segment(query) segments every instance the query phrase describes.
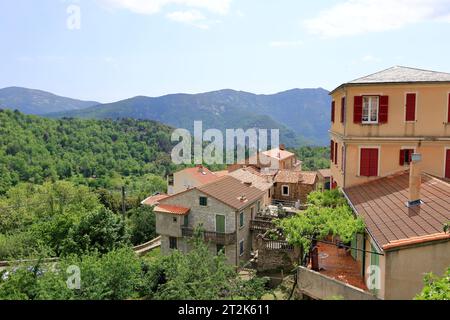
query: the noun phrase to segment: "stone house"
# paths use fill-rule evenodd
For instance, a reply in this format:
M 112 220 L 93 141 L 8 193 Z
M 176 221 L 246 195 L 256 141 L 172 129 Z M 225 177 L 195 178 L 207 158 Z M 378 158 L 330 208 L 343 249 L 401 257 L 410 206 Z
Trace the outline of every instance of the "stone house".
M 263 203 L 266 192 L 242 182 L 230 176 L 226 176 L 214 182 L 179 193 L 163 199 L 157 203 L 154 209 L 156 216 L 156 232 L 161 235 L 161 249 L 163 254 L 167 255 L 172 250 L 179 250 L 183 252 L 189 252 L 192 247 L 190 242 L 197 227 L 202 226 L 204 239 L 208 244 L 212 253 L 216 254 L 220 251 L 224 251 L 229 263 L 235 266 L 240 266 L 251 259 L 252 243 L 250 228 L 250 223 L 263 208 Z
M 274 182 L 274 192 L 273 199 L 282 203 L 284 202 L 295 203 L 300 202 L 300 204 L 306 204 L 307 196 L 312 192 L 316 190 L 316 186 L 318 181 L 318 177 L 316 172 L 306 172 L 287 170 L 280 170 L 275 177 Z

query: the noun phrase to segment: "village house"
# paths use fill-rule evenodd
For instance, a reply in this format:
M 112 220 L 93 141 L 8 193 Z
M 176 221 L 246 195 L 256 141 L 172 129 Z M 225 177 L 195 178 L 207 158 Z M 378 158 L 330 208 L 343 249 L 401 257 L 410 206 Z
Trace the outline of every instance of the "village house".
M 355 214 L 363 218 L 366 225 L 366 232 L 356 237 L 351 246 L 353 261 L 349 260 L 336 269 L 329 262 L 330 258 L 322 252 L 323 273 L 332 270 L 339 275 L 353 268 L 353 284 L 359 283 L 359 288 L 367 290 L 365 283 L 379 299 L 411 299 L 422 290 L 424 274 L 432 272 L 441 276 L 450 265 L 450 234 L 444 232 L 444 225 L 450 221 L 450 186 L 448 182 L 450 175 L 450 74 L 402 67 L 396 67 L 343 84 L 331 92 L 332 99 L 331 152 L 331 186 L 342 190 Z M 333 272 L 328 272 L 332 280 L 310 273 L 304 273 L 305 277 L 314 277 L 322 286 L 308 289 L 313 297 L 325 298 L 327 293 L 341 294 L 345 297 L 369 297 L 362 292 L 344 287 L 337 282 L 342 276 L 333 276 Z M 358 282 L 355 276 L 360 275 L 363 283 Z
M 318 170 L 318 185 L 317 189 L 321 191 L 330 190 L 331 188 L 331 170 L 329 169 L 324 169 L 322 170 Z
M 250 223 L 263 208 L 264 199 L 266 192 L 230 176 L 226 176 L 208 184 L 188 189 L 180 193 L 164 198 L 155 204 L 154 211 L 156 215 L 156 232 L 161 235 L 161 246 L 162 254 L 167 255 L 172 250 L 179 250 L 187 253 L 191 248 L 190 240 L 194 235 L 196 228 L 202 226 L 204 239 L 208 243 L 213 254 L 223 251 L 231 265 L 240 266 L 251 259 L 252 241 L 250 229 Z
M 305 205 L 308 195 L 316 190 L 316 185 L 318 181 L 318 177 L 316 172 L 310 172 L 287 170 L 280 170 L 275 177 L 274 182 L 274 193 L 273 198 L 275 202 L 292 204 L 290 205 L 294 207 L 297 205 Z
M 201 165 L 192 168 L 188 168 L 179 171 L 173 174 L 168 176 L 168 194 L 171 195 L 179 193 L 189 189 L 197 187 L 211 182 L 216 181 L 221 177 L 221 173 L 215 174 L 217 173 L 212 172 L 207 168 Z

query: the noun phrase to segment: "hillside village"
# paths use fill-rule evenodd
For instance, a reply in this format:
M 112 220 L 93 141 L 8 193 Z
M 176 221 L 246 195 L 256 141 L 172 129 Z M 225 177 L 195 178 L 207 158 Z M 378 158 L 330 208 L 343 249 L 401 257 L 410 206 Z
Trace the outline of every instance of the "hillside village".
M 450 74 L 403 67 L 395 67 L 343 84 L 331 92 L 331 165 L 329 169 L 312 172 L 302 170 L 302 161 L 283 146 L 256 155 L 244 163 L 230 166 L 225 171 L 213 172 L 201 165 L 176 172 L 167 178 L 168 193 L 152 195 L 143 201 L 143 205 L 153 207 L 156 214 L 156 231 L 161 237 L 161 253 L 166 255 L 175 250 L 187 253 L 191 250 L 190 240 L 200 227 L 202 236 L 213 254 L 224 253 L 229 264 L 244 270 L 251 269 L 262 273 L 277 270 L 297 270 L 297 293 L 304 298 L 323 299 L 338 297 L 348 300 L 399 299 L 412 299 L 422 290 L 424 274 L 432 272 L 441 276 L 450 265 L 450 234 L 444 229 L 450 218 Z M 314 192 L 327 192 L 338 192 L 355 216 L 363 220 L 365 225 L 363 232 L 355 232 L 350 244 L 331 233 L 322 239 L 314 239 L 309 252 L 293 244 L 278 226 L 277 221 L 303 214 L 312 206 L 307 197 Z M 298 265 L 306 255 L 307 263 Z

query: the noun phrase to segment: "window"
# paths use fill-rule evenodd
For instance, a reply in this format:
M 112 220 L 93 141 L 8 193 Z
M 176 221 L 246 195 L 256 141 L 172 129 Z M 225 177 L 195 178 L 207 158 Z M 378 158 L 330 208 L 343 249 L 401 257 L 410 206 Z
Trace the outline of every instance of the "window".
M 336 141 L 334 149 L 334 162 L 336 166 L 338 163 L 338 144 Z
M 226 219 L 224 215 L 216 215 L 216 233 L 220 233 L 223 234 L 225 233 L 225 229 Z
M 346 147 L 342 146 L 341 151 L 341 171 L 344 171 L 345 165 L 344 167 L 345 161 L 345 148 Z
M 208 205 L 208 201 L 207 197 L 201 197 L 200 196 L 199 201 L 200 206 L 206 207 Z
M 285 196 L 289 196 L 290 192 L 289 193 L 290 189 L 289 191 L 289 186 L 282 186 L 282 195 Z
M 178 221 L 178 220 L 175 216 L 173 219 L 173 223 L 177 223 Z
M 188 227 L 189 223 L 189 216 L 186 215 L 184 218 L 184 226 L 187 227 Z
M 244 212 L 240 212 L 239 224 L 240 228 L 243 228 L 245 223 L 244 220 Z
M 257 203 L 257 212 L 259 213 L 261 210 L 261 203 L 259 200 Z M 270 193 L 270 188 L 269 191 Z
M 362 148 L 360 154 L 360 176 L 371 177 L 377 177 L 378 175 L 378 162 L 379 152 L 378 148 Z
M 217 254 L 217 255 L 221 254 L 225 254 L 225 246 L 223 245 L 218 245 L 216 246 Z
M 450 179 L 450 149 L 447 149 L 446 152 L 446 163 L 445 168 L 446 166 L 445 173 L 445 177 L 449 179 Z
M 239 248 L 240 256 L 243 256 L 244 254 L 244 240 L 241 240 L 239 244 Z
M 362 121 L 362 123 L 370 124 L 371 123 L 378 123 L 379 105 L 379 97 L 377 96 L 364 96 L 363 99 Z
M 342 97 L 341 102 L 341 123 L 344 123 L 345 122 L 345 118 L 346 102 L 346 97 Z
M 332 101 L 331 114 L 331 120 L 333 124 L 335 121 L 335 110 L 336 105 L 335 101 Z
M 412 155 L 414 152 L 414 150 L 412 149 L 404 149 L 400 150 L 400 166 L 408 165 L 411 163 L 412 159 Z
M 269 189 L 268 192 L 268 197 L 271 198 L 271 189 Z
M 335 145 L 334 141 L 331 141 L 330 146 L 330 156 L 332 163 L 334 160 L 334 153 Z
M 406 95 L 406 111 L 405 115 L 406 117 L 405 121 L 409 122 L 413 122 L 416 121 L 416 101 L 417 101 L 415 93 L 410 93 Z
M 169 239 L 169 246 L 171 250 L 177 250 L 178 248 L 177 242 L 177 238 L 171 237 Z

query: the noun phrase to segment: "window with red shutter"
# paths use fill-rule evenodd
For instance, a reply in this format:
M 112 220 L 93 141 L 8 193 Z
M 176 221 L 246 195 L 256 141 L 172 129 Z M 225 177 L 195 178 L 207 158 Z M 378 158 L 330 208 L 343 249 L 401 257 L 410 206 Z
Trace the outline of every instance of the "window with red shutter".
M 447 122 L 450 123 L 450 95 L 449 93 L 448 100 L 448 105 L 447 118 Z
M 341 102 L 341 123 L 344 123 L 345 121 L 345 113 L 346 97 L 342 97 Z
M 410 164 L 412 160 L 412 154 L 414 153 L 414 149 L 404 149 L 400 150 L 400 165 L 403 166 L 406 164 Z
M 334 162 L 337 166 L 338 162 L 338 143 L 335 143 L 334 154 Z
M 364 148 L 365 149 L 361 149 L 360 162 L 360 176 L 373 177 L 379 176 L 378 175 L 378 161 L 379 151 L 378 149 L 374 149 Z
M 331 120 L 333 124 L 335 121 L 335 105 L 336 105 L 335 101 L 332 102 L 331 113 Z
M 354 123 L 357 124 L 361 124 L 362 122 L 363 103 L 363 97 L 361 96 L 355 96 L 354 99 Z
M 406 95 L 406 121 L 416 121 L 416 95 L 415 93 L 411 93 Z
M 389 104 L 389 96 L 380 96 L 379 103 L 379 123 L 386 123 L 388 122 Z
M 450 149 L 446 151 L 446 164 L 445 177 L 449 179 L 450 179 Z
M 405 162 L 405 154 L 406 150 L 400 150 L 400 160 L 399 162 L 400 166 L 404 166 Z
M 334 159 L 334 141 L 331 141 L 330 148 L 331 149 L 330 152 L 330 158 L 333 163 Z

